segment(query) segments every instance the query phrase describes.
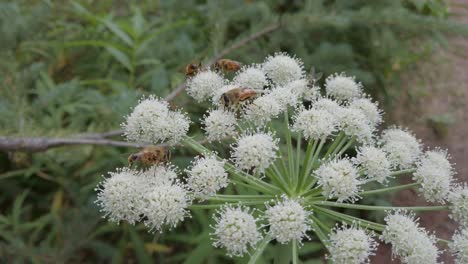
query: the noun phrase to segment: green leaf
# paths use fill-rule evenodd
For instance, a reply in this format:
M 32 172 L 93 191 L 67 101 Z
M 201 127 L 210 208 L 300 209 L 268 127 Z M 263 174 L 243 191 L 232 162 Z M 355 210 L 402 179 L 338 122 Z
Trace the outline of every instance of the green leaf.
M 135 44 L 128 34 L 123 31 L 118 25 L 108 19 L 100 19 L 98 20 L 102 23 L 112 32 L 126 44 L 131 47 Z
M 106 50 L 117 60 L 126 68 L 131 72 L 135 71 L 129 57 L 126 54 L 119 50 L 113 47 L 108 46 L 107 48 L 106 46 Z
M 141 8 L 135 7 L 132 9 L 134 10 L 134 14 L 132 18 L 132 21 L 133 31 L 137 39 L 139 39 L 144 32 L 146 23 L 145 18 L 144 18 L 140 9 Z
M 151 257 L 146 251 L 145 245 L 143 241 L 140 237 L 135 231 L 133 226 L 128 226 L 128 230 L 132 244 L 132 246 L 134 250 L 139 263 L 152 263 Z

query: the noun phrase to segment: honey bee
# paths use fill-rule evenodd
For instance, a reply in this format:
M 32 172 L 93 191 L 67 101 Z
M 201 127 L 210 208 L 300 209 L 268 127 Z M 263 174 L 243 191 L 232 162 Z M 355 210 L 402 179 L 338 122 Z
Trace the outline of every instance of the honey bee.
M 227 59 L 220 59 L 214 64 L 215 69 L 226 72 L 234 72 L 238 70 L 242 67 L 242 64 L 239 62 L 233 60 Z
M 250 103 L 255 99 L 258 94 L 255 90 L 249 88 L 245 88 L 239 87 L 241 88 L 235 88 L 228 91 L 222 94 L 220 98 L 220 102 L 225 108 L 230 109 L 237 109 L 241 106 L 245 105 L 246 103 Z
M 195 75 L 200 71 L 202 66 L 201 63 L 195 64 L 197 63 L 190 63 L 192 64 L 188 64 L 185 68 L 185 72 L 186 76 L 191 77 Z
M 316 72 L 314 67 L 312 67 L 309 73 L 308 78 L 309 83 L 308 84 L 309 87 L 314 87 L 317 82 L 322 78 L 323 74 L 324 73 L 319 72 Z
M 157 146 L 149 146 L 140 151 L 136 153 L 131 154 L 128 158 L 129 165 L 131 166 L 136 163 L 140 165 L 147 166 L 156 165 L 170 161 L 171 155 L 170 151 L 167 147 Z

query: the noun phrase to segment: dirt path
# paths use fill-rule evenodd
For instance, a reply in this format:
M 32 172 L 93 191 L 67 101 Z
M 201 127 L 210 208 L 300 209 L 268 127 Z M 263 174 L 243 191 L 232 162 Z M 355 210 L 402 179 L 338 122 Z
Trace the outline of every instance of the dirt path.
M 398 99 L 399 103 L 395 107 L 390 116 L 386 116 L 394 123 L 410 129 L 421 139 L 425 147 L 431 149 L 437 147 L 447 149 L 456 168 L 458 182 L 468 182 L 468 50 L 468 38 L 454 38 L 449 41 L 449 49 L 440 54 L 435 54 L 431 60 L 419 66 L 417 72 L 404 76 L 402 82 L 406 87 L 399 87 L 407 93 Z M 458 224 L 450 220 L 446 211 L 437 213 L 428 213 L 420 214 L 421 224 L 441 238 L 450 239 Z M 407 190 L 398 193 L 392 197 L 392 203 L 397 206 L 412 205 L 423 205 L 428 204 L 413 190 Z M 451 0 L 451 7 L 452 19 L 468 24 L 468 9 L 461 8 L 459 4 L 463 4 L 468 7 L 468 0 Z M 382 245 L 372 263 L 401 263 L 391 259 L 391 250 L 389 246 Z M 447 251 L 439 260 L 445 263 L 454 263 L 453 259 Z

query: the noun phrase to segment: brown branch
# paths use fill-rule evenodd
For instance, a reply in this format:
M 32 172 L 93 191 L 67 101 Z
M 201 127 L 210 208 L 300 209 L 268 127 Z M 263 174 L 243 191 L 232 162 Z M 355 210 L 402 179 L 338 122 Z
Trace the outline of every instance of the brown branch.
M 74 135 L 70 138 L 55 138 L 41 137 L 21 138 L 0 136 L 0 150 L 7 151 L 25 151 L 34 152 L 45 151 L 51 148 L 73 145 L 101 145 L 121 147 L 136 147 L 138 148 L 146 146 L 143 144 L 134 143 L 105 139 L 111 137 L 118 136 L 123 134 L 123 130 L 114 130 L 100 133 L 83 133 Z M 280 27 L 280 23 L 275 23 L 243 39 L 224 49 L 218 54 L 208 61 L 208 62 L 204 67 L 205 69 L 211 67 L 216 61 L 230 53 L 267 34 L 276 30 Z M 165 97 L 165 100 L 172 101 L 184 91 L 186 87 L 187 79 L 171 92 L 171 93 Z

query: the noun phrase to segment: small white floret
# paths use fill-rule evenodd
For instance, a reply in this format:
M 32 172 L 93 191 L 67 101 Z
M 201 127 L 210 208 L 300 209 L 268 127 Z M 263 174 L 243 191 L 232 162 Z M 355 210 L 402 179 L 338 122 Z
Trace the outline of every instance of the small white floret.
M 273 206 L 267 205 L 267 209 L 265 213 L 265 218 L 267 219 L 269 227 L 269 234 L 279 242 L 279 243 L 284 244 L 294 240 L 301 242 L 304 238 L 309 238 L 306 234 L 307 231 L 311 230 L 310 224 L 312 220 L 308 219 L 312 212 L 305 209 L 298 201 L 286 198 L 282 199 L 284 200 L 279 201 Z
M 248 208 L 240 206 L 235 207 L 231 206 L 225 206 L 216 211 L 216 215 L 213 217 L 216 222 L 214 229 L 214 241 L 213 245 L 216 247 L 221 247 L 226 249 L 228 256 L 242 256 L 247 253 L 248 253 L 249 247 L 254 247 L 262 237 L 257 227 L 257 219 L 254 218 Z

